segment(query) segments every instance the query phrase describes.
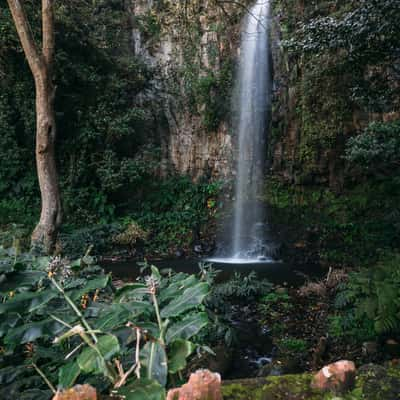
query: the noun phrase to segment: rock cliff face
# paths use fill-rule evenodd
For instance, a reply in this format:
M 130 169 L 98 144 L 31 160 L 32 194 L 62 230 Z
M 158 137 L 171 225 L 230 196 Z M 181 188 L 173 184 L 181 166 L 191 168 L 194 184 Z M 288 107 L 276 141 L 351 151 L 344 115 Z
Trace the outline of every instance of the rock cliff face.
M 162 152 L 165 163 L 168 167 L 182 174 L 189 174 L 195 179 L 204 175 L 208 177 L 228 177 L 232 172 L 233 148 L 233 137 L 229 127 L 230 95 L 236 55 L 238 46 L 238 35 L 241 19 L 245 11 L 245 7 L 213 0 L 168 1 L 136 0 L 132 2 L 133 26 L 132 41 L 136 55 L 141 56 L 154 72 L 153 86 L 144 96 L 147 101 L 151 100 L 156 113 L 166 122 L 160 131 Z
M 152 102 L 158 116 L 157 129 L 160 133 L 160 141 L 165 165 L 171 170 L 197 178 L 204 175 L 208 177 L 228 177 L 234 174 L 235 133 L 230 130 L 230 98 L 239 43 L 240 23 L 247 9 L 253 2 L 249 0 L 235 1 L 207 0 L 173 1 L 163 0 L 132 0 L 133 30 L 132 36 L 134 50 L 155 72 L 153 86 L 143 97 Z M 307 53 L 303 51 L 293 52 L 286 44 L 292 40 L 297 40 L 300 25 L 318 17 L 340 18 L 361 1 L 330 0 L 306 2 L 302 0 L 273 0 L 273 23 L 271 33 L 273 40 L 274 87 L 271 131 L 269 141 L 269 165 L 273 174 L 291 184 L 325 185 L 337 190 L 343 187 L 346 171 L 343 155 L 346 140 L 373 121 L 397 118 L 395 103 L 378 111 L 354 99 L 356 89 L 369 84 L 369 78 L 377 73 L 387 82 L 388 65 L 364 65 L 356 72 L 340 71 L 344 55 L 342 51 Z

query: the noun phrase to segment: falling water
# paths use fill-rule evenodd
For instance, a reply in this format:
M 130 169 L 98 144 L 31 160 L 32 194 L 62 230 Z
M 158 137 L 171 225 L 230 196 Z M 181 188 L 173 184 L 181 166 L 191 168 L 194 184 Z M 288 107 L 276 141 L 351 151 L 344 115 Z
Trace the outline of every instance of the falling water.
M 270 114 L 271 74 L 270 50 L 269 42 L 270 0 L 258 0 L 254 6 L 248 12 L 242 27 L 241 37 L 240 60 L 235 90 L 233 96 L 233 128 L 237 135 L 238 140 L 237 171 L 236 179 L 233 224 L 230 229 L 230 244 L 226 245 L 223 254 L 224 262 L 249 262 L 271 260 L 271 247 L 268 238 L 268 227 L 265 223 L 264 209 L 258 200 L 263 180 L 269 112 Z

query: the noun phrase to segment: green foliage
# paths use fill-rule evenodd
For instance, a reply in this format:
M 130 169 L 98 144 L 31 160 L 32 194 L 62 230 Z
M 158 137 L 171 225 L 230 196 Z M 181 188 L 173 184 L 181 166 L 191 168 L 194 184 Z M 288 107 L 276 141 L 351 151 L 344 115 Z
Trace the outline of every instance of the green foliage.
M 129 23 L 123 0 L 111 1 L 98 0 L 76 4 L 62 0 L 55 5 L 56 35 L 55 67 L 57 91 L 55 104 L 58 129 L 57 155 L 66 222 L 75 224 L 109 222 L 114 216 L 118 205 L 125 200 L 127 194 L 152 175 L 158 155 L 157 151 L 148 147 L 150 126 L 149 114 L 146 110 L 133 104 L 132 99 L 145 88 L 151 75 L 150 71 L 137 59 L 131 55 L 129 48 Z M 39 197 L 34 158 L 35 113 L 33 80 L 20 46 L 6 2 L 2 0 L 0 10 L 0 24 L 2 33 L 0 37 L 0 151 L 5 156 L 0 159 L 0 224 L 15 222 L 33 224 L 38 219 Z M 25 5 L 35 38 L 40 42 L 40 8 L 27 1 Z
M 398 237 L 400 225 L 400 213 L 399 209 L 400 189 L 398 182 L 394 180 L 384 180 L 372 179 L 362 184 L 354 185 L 339 195 L 320 187 L 289 186 L 280 182 L 271 179 L 266 186 L 266 200 L 273 209 L 271 213 L 272 223 L 277 224 L 285 224 L 296 227 L 294 241 L 305 240 L 308 246 L 315 249 L 322 260 L 342 264 L 360 265 L 360 263 L 371 264 L 377 260 L 380 249 L 398 249 Z
M 138 283 L 127 285 L 114 292 L 108 275 L 104 275 L 101 269 L 94 264 L 94 259 L 87 256 L 72 263 L 60 259 L 36 258 L 28 254 L 18 256 L 10 250 L 1 250 L 0 265 L 0 313 L 3 317 L 0 326 L 1 363 L 0 380 L 4 383 L 0 391 L 3 397 L 14 392 L 18 398 L 34 399 L 28 390 L 34 380 L 36 389 L 41 390 L 44 385 L 40 378 L 35 380 L 35 371 L 41 371 L 50 382 L 58 382 L 60 387 L 70 387 L 76 382 L 89 382 L 92 376 L 96 376 L 96 385 L 105 390 L 113 386 L 133 399 L 151 389 L 153 398 L 164 398 L 164 388 L 169 376 L 177 373 L 186 367 L 186 360 L 198 346 L 190 341 L 209 323 L 202 304 L 209 291 L 208 284 L 185 274 L 170 274 L 163 277 L 155 267 L 151 267 L 151 274 Z M 10 375 L 9 365 L 15 368 L 16 373 Z M 43 399 L 51 397 L 43 388 Z
M 397 26 L 396 14 L 400 12 L 399 3 L 388 0 L 375 0 L 371 1 L 363 0 L 353 2 L 352 7 L 344 6 L 336 14 L 312 18 L 302 25 L 297 42 L 293 41 L 291 43 L 296 45 L 306 52 L 320 52 L 325 50 L 334 51 L 341 49 L 345 50 L 344 62 L 355 63 L 380 61 L 387 56 L 393 56 L 397 47 L 400 36 Z
M 291 338 L 283 338 L 278 341 L 278 345 L 279 351 L 283 354 L 298 354 L 296 355 L 304 354 L 307 350 L 308 347 L 306 342 L 305 341 L 301 339 Z
M 130 248 L 134 247 L 139 242 L 143 242 L 149 237 L 149 233 L 141 228 L 135 221 L 129 221 L 122 232 L 118 234 L 113 237 L 113 243 L 130 247 Z
M 286 290 L 280 290 L 272 292 L 261 298 L 258 307 L 262 313 L 270 315 L 275 315 L 273 314 L 280 315 L 276 312 L 276 308 L 282 309 L 287 311 L 294 306 L 290 302 L 290 297 Z
M 212 132 L 217 130 L 221 122 L 227 120 L 231 106 L 230 98 L 232 89 L 233 71 L 233 65 L 227 61 L 223 66 L 221 70 L 216 73 L 210 72 L 205 76 L 200 77 L 194 84 L 193 91 L 193 99 L 202 117 L 203 125 L 207 130 Z
M 123 217 L 111 219 L 111 223 L 100 221 L 85 227 L 81 227 L 74 224 L 64 224 L 59 236 L 58 252 L 73 258 L 85 253 L 88 248 L 92 246 L 92 253 L 97 255 L 121 251 L 128 251 L 132 253 L 136 250 L 143 251 L 149 254 L 173 254 L 176 249 L 190 250 L 193 243 L 197 242 L 206 235 L 205 228 L 215 217 L 217 212 L 216 201 L 220 186 L 218 182 L 208 182 L 204 179 L 194 184 L 189 177 L 173 176 L 163 180 L 155 179 L 149 182 L 137 196 L 124 203 Z M 7 246 L 12 245 L 14 237 L 21 238 L 21 233 L 17 234 L 10 224 L 0 229 L 0 244 Z M 23 228 L 24 236 L 24 244 L 29 235 L 30 226 Z M 86 214 L 87 209 L 81 208 L 76 212 L 84 211 Z
M 210 183 L 203 181 L 194 184 L 189 177 L 175 176 L 161 181 L 154 180 L 148 184 L 139 209 L 132 209 L 131 217 L 145 230 L 149 232 L 149 239 L 146 245 L 146 249 L 151 252 L 157 252 L 165 254 L 179 248 L 187 248 L 198 238 L 207 222 L 216 215 L 215 204 L 208 200 L 215 200 L 219 191 L 219 182 Z
M 164 400 L 166 395 L 165 390 L 158 382 L 152 380 L 142 379 L 135 381 L 132 385 L 131 383 L 128 387 L 124 387 L 115 392 L 123 397 L 124 399 L 129 400 Z
M 380 122 L 371 123 L 365 131 L 358 136 L 348 139 L 346 151 L 346 159 L 356 165 L 360 166 L 362 170 L 374 175 L 385 174 L 392 175 L 399 166 L 399 159 L 398 155 L 400 151 L 400 121 L 396 121 L 384 123 Z
M 138 28 L 144 35 L 144 40 L 152 42 L 157 42 L 160 37 L 161 29 L 161 22 L 158 15 L 153 10 L 149 10 L 146 14 L 135 18 L 135 24 Z
M 25 226 L 16 224 L 5 225 L 5 226 L 1 227 L 0 232 L 0 245 L 6 248 L 15 248 L 17 252 L 22 252 L 29 249 L 30 243 L 30 229 Z
M 316 4 L 309 2 L 300 7 L 298 2 L 282 0 L 275 5 L 283 15 L 285 43 L 290 50 L 279 67 L 287 77 L 290 90 L 276 101 L 273 125 L 274 139 L 283 144 L 282 168 L 289 176 L 290 184 L 268 181 L 268 202 L 275 208 L 270 217 L 276 222 L 298 227 L 297 241 L 315 248 L 316 257 L 331 262 L 350 264 L 375 263 L 380 250 L 398 248 L 397 238 L 399 225 L 399 183 L 396 176 L 397 166 L 398 121 L 372 124 L 357 137 L 358 130 L 367 124 L 373 114 L 388 113 L 386 119 L 397 111 L 400 97 L 396 84 L 398 73 L 391 67 L 398 64 L 398 53 L 395 45 L 398 41 L 397 23 L 393 13 L 400 6 L 388 1 L 326 1 Z M 292 128 L 297 142 L 290 145 L 282 135 L 287 133 Z M 295 114 L 289 123 L 286 104 Z M 324 189 L 328 184 L 333 190 Z
M 109 224 L 97 225 L 76 229 L 65 227 L 60 234 L 59 238 L 61 247 L 59 250 L 70 257 L 78 257 L 79 255 L 85 253 L 90 247 L 92 253 L 97 255 L 106 253 L 112 251 L 115 245 L 113 238 L 121 234 L 123 229 L 120 224 L 115 223 L 113 224 Z
M 216 303 L 231 300 L 248 301 L 251 299 L 256 299 L 262 296 L 266 296 L 272 289 L 272 285 L 268 280 L 264 279 L 260 280 L 256 273 L 253 271 L 248 274 L 235 273 L 227 282 L 217 285 L 213 289 L 211 298 L 209 300 L 211 302 L 214 297 Z
M 373 268 L 364 269 L 358 272 L 352 273 L 349 277 L 349 281 L 341 287 L 337 296 L 335 304 L 338 310 L 338 314 L 331 319 L 331 330 L 334 335 L 339 336 L 347 335 L 362 339 L 366 339 L 386 333 L 396 333 L 400 332 L 400 275 L 399 271 L 400 259 L 400 255 L 390 253 L 384 255 L 380 262 Z
M 283 144 L 282 168 L 298 184 L 328 184 L 332 187 L 341 187 L 343 176 L 352 175 L 353 170 L 345 168 L 343 160 L 346 138 L 357 134 L 358 130 L 380 114 L 396 113 L 400 105 L 399 76 L 398 66 L 399 60 L 398 44 L 400 39 L 396 15 L 400 10 L 398 2 L 388 1 L 355 0 L 350 2 L 329 0 L 321 2 L 306 2 L 302 5 L 297 1 L 281 0 L 274 3 L 276 15 L 280 15 L 280 26 L 282 30 L 284 51 L 277 67 L 279 79 L 283 80 L 275 96 L 272 126 L 272 140 Z M 359 143 L 362 148 L 373 144 L 369 140 L 367 144 L 360 136 Z M 295 138 L 295 142 L 287 142 L 288 129 Z M 386 147 L 379 139 L 378 147 Z
M 209 316 L 212 322 L 204 333 L 209 343 L 214 344 L 223 341 L 227 346 L 232 346 L 236 340 L 235 332 L 231 325 L 234 312 L 234 308 L 232 304 L 240 305 L 247 304 L 260 298 L 267 295 L 272 290 L 272 285 L 267 279 L 260 279 L 254 271 L 246 274 L 235 273 L 228 281 L 221 283 L 213 282 L 211 292 L 205 303 L 209 313 Z M 211 266 L 207 266 L 202 269 L 201 276 L 210 277 L 212 283 L 217 271 L 213 270 Z

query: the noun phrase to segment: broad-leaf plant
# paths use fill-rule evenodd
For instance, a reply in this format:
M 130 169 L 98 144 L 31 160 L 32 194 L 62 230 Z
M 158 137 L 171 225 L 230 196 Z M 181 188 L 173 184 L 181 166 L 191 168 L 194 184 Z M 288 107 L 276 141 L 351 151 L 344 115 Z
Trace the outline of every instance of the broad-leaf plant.
M 36 258 L 30 255 L 18 255 L 12 250 L 0 249 L 0 398 L 41 399 L 50 398 L 57 390 L 70 387 L 77 383 L 91 383 L 100 391 L 129 399 L 143 398 L 156 400 L 165 398 L 165 388 L 187 366 L 187 358 L 201 346 L 191 341 L 209 322 L 203 303 L 210 290 L 209 284 L 193 275 L 169 272 L 161 274 L 155 266 L 148 267 L 149 275 L 137 281 L 115 289 L 110 276 L 95 264 L 95 259 L 88 255 L 72 263 L 60 258 Z

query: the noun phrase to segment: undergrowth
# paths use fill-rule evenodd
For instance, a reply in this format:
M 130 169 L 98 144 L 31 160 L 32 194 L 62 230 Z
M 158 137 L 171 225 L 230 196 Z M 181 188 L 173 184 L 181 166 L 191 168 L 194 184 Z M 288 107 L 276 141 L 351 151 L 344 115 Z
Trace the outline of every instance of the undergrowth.
M 376 338 L 385 335 L 400 335 L 400 254 L 384 253 L 380 261 L 373 267 L 364 268 L 357 272 L 351 273 L 347 282 L 340 285 L 335 304 L 337 311 L 335 315 L 331 317 L 330 326 L 330 331 L 333 336 L 340 337 L 349 337 L 358 340 L 364 340 Z

